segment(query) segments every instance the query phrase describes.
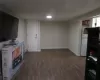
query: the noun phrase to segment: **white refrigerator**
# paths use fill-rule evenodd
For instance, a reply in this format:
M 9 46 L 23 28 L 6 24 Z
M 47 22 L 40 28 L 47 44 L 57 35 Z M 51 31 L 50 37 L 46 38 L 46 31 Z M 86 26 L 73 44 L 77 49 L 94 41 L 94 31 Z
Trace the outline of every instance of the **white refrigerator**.
M 88 36 L 87 32 L 85 28 L 83 28 L 81 40 L 82 40 L 81 43 L 81 56 L 86 56 L 87 50 L 87 44 Z

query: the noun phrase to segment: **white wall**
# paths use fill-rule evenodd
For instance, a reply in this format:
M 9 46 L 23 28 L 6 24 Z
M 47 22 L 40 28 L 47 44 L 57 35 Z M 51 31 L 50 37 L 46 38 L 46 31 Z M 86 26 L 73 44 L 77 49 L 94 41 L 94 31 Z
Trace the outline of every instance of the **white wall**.
M 90 12 L 76 17 L 71 20 L 69 20 L 68 24 L 69 22 L 68 33 L 68 48 L 74 53 L 79 56 L 80 56 L 80 55 L 81 50 L 80 52 L 81 48 L 80 50 L 81 46 L 81 31 L 82 25 L 81 20 L 90 19 L 91 20 L 89 28 L 90 27 L 92 26 L 92 17 L 98 15 L 100 15 L 100 8 L 99 8 L 97 9 L 96 9 Z
M 18 36 L 17 40 L 21 42 L 24 41 L 25 37 L 25 25 L 24 20 L 20 19 L 19 18 L 18 30 Z
M 41 43 L 40 41 L 41 44 L 41 49 L 55 49 L 68 48 L 67 43 L 67 26 L 66 22 L 40 22 L 40 30 L 41 36 L 40 34 L 41 38 L 40 37 Z
M 68 49 L 69 49 L 78 56 L 80 56 L 81 40 L 81 33 L 82 25 L 82 21 L 81 20 L 77 20 L 75 21 L 71 21 L 69 22 L 68 33 Z
M 17 40 L 20 42 L 24 42 L 25 48 L 26 50 L 27 48 L 27 38 L 26 31 L 26 27 L 25 23 L 26 25 L 25 20 L 21 19 L 19 19 L 18 30 L 18 35 Z

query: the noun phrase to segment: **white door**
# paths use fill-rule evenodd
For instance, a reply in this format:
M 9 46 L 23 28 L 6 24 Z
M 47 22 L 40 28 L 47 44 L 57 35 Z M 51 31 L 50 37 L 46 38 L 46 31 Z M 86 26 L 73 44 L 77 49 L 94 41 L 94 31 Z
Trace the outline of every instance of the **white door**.
M 40 51 L 40 23 L 38 21 L 28 20 L 27 23 L 27 39 L 28 51 L 31 52 L 35 52 Z

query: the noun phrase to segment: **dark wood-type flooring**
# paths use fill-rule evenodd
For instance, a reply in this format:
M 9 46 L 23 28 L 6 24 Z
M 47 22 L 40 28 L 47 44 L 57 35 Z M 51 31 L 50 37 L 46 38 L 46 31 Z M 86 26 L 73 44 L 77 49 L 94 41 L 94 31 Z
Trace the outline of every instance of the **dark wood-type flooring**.
M 14 80 L 84 80 L 84 74 L 85 62 L 85 58 L 83 57 L 78 57 L 73 54 L 73 53 L 68 50 L 42 50 L 42 52 L 34 53 L 36 52 L 32 53 L 33 52 L 29 53 L 26 53 L 24 59 L 24 63 L 19 71 L 16 76 Z

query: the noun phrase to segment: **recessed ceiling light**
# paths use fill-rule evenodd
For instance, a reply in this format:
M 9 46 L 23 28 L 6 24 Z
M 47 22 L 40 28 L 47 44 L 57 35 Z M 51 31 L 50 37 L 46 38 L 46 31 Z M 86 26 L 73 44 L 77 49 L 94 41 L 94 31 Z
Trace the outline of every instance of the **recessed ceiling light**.
M 47 15 L 46 17 L 47 19 L 51 19 L 53 17 L 51 15 Z

